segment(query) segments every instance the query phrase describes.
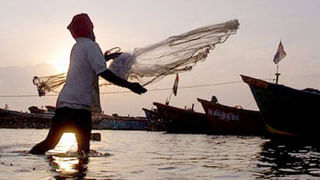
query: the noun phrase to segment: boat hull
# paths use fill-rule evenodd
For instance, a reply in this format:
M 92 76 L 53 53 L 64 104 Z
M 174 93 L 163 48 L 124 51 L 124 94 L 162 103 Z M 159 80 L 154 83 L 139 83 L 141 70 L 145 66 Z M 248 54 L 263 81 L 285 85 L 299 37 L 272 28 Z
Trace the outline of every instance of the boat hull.
M 153 104 L 157 107 L 159 114 L 163 121 L 164 122 L 166 131 L 172 133 L 208 133 L 210 132 L 210 128 L 208 120 L 205 114 L 204 113 L 200 113 L 189 110 L 178 108 L 171 106 L 165 105 L 160 103 L 154 102 Z
M 150 109 L 142 108 L 145 113 L 149 126 L 151 131 L 161 131 L 165 130 L 165 126 L 161 119 L 159 114 L 157 110 L 153 109 Z
M 213 133 L 218 134 L 225 134 L 248 135 L 265 135 L 267 132 L 263 121 L 261 115 L 259 111 L 247 110 L 234 107 L 227 106 L 220 104 L 197 98 L 201 104 L 209 120 L 211 129 Z
M 255 99 L 265 122 L 267 127 L 268 131 L 276 135 L 298 136 L 300 137 L 309 136 L 313 137 L 319 135 L 319 122 L 320 118 L 319 118 L 317 113 L 320 112 L 320 95 L 316 93 L 299 90 L 288 87 L 283 85 L 279 85 L 271 83 L 261 80 L 245 76 L 242 75 L 242 80 L 248 84 Z
M 39 129 L 48 128 L 50 125 L 51 119 L 54 115 L 51 113 L 29 113 L 21 112 L 10 110 L 0 109 L 0 128 L 35 128 Z

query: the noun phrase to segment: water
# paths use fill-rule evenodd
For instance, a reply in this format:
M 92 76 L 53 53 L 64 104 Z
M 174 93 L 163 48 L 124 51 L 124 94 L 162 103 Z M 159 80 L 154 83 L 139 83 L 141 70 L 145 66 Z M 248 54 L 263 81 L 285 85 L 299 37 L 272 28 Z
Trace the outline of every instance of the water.
M 249 179 L 320 179 L 320 150 L 319 146 L 303 144 L 276 142 L 258 137 L 221 136 L 181 134 L 168 134 L 161 132 L 100 130 L 95 132 L 100 132 L 102 137 L 101 142 L 95 141 L 91 142 L 92 155 L 88 158 L 75 156 L 33 155 L 26 153 L 32 146 L 46 136 L 47 130 L 23 129 L 0 129 L 0 179 L 124 179 L 150 179 L 154 180 L 171 179 L 221 179 L 225 180 L 234 179 L 238 180 Z

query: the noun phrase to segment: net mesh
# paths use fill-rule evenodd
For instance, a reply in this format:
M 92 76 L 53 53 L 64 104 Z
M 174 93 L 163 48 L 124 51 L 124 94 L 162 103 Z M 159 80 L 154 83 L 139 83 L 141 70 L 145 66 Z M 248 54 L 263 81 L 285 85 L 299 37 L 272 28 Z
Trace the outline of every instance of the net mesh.
M 224 43 L 230 35 L 235 34 L 239 26 L 239 21 L 235 19 L 223 23 L 211 25 L 193 30 L 180 35 L 172 36 L 158 43 L 142 48 L 138 48 L 134 49 L 133 53 L 123 53 L 112 61 L 108 68 L 115 74 L 124 79 L 129 79 L 132 81 L 138 81 L 145 86 L 149 84 L 157 81 L 168 75 L 191 70 L 194 65 L 198 62 L 206 59 L 209 52 L 214 49 L 216 44 Z M 66 79 L 66 73 L 56 75 L 41 77 L 34 77 L 33 82 L 37 87 L 38 92 L 40 96 L 44 95 L 48 92 L 54 91 L 64 83 Z M 100 85 L 109 85 L 112 84 L 105 81 L 101 81 Z

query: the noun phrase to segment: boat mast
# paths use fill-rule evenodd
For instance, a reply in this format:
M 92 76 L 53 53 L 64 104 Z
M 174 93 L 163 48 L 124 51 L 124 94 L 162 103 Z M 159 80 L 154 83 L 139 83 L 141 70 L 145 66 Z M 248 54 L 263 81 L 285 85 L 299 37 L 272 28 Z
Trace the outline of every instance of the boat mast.
M 166 105 L 169 105 L 170 100 L 173 93 L 176 97 L 177 93 L 179 78 L 178 74 L 177 72 L 176 76 L 172 90 L 170 94 L 169 98 L 167 98 L 166 103 Z
M 276 76 L 276 83 L 274 84 L 278 84 L 279 76 L 280 76 L 279 69 L 279 64 L 280 60 L 284 58 L 286 55 L 286 51 L 285 53 L 284 48 L 282 44 L 281 39 L 276 53 L 274 56 L 273 61 L 277 66 L 277 69 L 275 74 Z
M 279 61 L 277 64 L 277 69 L 275 74 L 276 76 L 276 80 L 275 84 L 278 84 L 278 82 L 280 74 L 278 71 L 279 69 Z
M 168 105 L 169 105 L 169 103 L 171 99 L 172 93 L 174 92 L 171 91 L 170 95 L 166 100 L 165 104 Z

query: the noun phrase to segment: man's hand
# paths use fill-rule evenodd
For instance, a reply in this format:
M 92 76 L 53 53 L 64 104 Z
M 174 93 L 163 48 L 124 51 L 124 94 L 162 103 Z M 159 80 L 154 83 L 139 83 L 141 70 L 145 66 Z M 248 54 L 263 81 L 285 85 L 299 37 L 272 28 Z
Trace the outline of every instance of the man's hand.
M 138 83 L 136 83 L 128 82 L 128 81 L 117 76 L 111 71 L 108 69 L 107 69 L 99 74 L 99 76 L 103 77 L 106 80 L 116 85 L 127 88 L 136 93 L 139 94 L 145 93 L 147 90 Z
M 122 54 L 121 49 L 120 47 L 115 47 L 110 49 L 106 51 L 105 50 L 104 56 L 106 61 L 111 60 L 109 59 L 114 59 L 120 55 Z
M 130 90 L 138 94 L 141 94 L 147 92 L 147 89 L 146 89 L 138 83 L 131 83 L 129 87 Z
M 122 52 L 116 53 L 107 54 L 107 51 L 104 55 L 106 61 L 111 60 L 109 59 L 114 59 L 120 55 L 122 54 Z

